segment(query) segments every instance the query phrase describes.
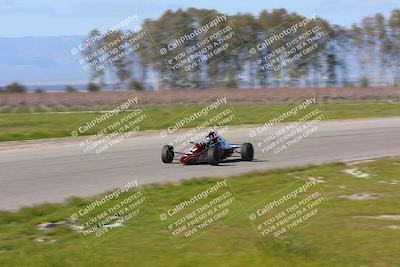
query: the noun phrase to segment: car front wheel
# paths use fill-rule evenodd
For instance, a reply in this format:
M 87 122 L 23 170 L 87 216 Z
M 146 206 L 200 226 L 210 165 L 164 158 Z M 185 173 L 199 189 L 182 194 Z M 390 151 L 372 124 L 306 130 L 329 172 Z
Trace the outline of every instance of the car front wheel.
M 161 158 L 164 163 L 171 163 L 173 161 L 174 157 L 174 151 L 173 147 L 169 145 L 164 145 L 161 152 Z

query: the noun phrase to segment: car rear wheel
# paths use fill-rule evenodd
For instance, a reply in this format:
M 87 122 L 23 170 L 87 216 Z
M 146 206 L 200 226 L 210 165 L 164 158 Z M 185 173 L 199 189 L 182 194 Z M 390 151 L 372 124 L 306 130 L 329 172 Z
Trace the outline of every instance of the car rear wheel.
M 208 159 L 208 163 L 211 165 L 218 165 L 220 160 L 220 151 L 218 147 L 216 146 L 214 146 L 209 148 L 207 153 Z
M 244 143 L 241 148 L 241 154 L 242 160 L 247 161 L 252 161 L 254 156 L 254 152 L 253 145 L 250 143 Z
M 173 147 L 169 145 L 164 145 L 161 152 L 161 158 L 164 163 L 171 163 L 173 161 L 174 157 L 174 151 Z

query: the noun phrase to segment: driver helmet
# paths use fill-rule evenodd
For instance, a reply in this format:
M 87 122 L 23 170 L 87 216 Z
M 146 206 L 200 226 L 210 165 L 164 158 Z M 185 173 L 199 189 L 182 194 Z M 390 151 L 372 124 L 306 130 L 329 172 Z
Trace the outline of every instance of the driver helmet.
M 217 140 L 218 136 L 218 134 L 216 132 L 212 131 L 207 135 L 206 140 L 208 139 L 210 143 L 211 142 L 215 142 Z

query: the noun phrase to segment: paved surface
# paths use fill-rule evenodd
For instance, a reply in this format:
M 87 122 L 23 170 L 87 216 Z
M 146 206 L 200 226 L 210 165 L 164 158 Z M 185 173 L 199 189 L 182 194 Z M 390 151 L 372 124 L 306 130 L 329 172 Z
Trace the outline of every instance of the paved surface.
M 320 122 L 318 131 L 306 138 L 289 149 L 277 154 L 271 152 L 263 153 L 257 148 L 254 162 L 227 162 L 217 166 L 202 165 L 192 166 L 182 166 L 178 164 L 163 164 L 160 159 L 160 150 L 162 146 L 179 135 L 173 135 L 162 139 L 158 133 L 142 133 L 136 137 L 130 138 L 101 154 L 85 154 L 75 139 L 51 140 L 32 142 L 12 142 L 0 144 L 0 210 L 13 210 L 26 206 L 47 202 L 60 202 L 71 196 L 90 196 L 117 188 L 124 185 L 130 180 L 136 178 L 141 183 L 153 183 L 172 182 L 182 179 L 209 176 L 226 176 L 251 171 L 268 169 L 280 167 L 297 166 L 337 161 L 344 161 L 393 155 L 400 155 L 400 118 L 391 119 L 368 119 Z M 248 134 L 255 127 L 247 126 L 235 127 L 230 129 L 226 136 L 228 140 L 234 143 L 251 142 L 257 147 L 257 142 L 285 125 L 280 125 L 252 138 Z

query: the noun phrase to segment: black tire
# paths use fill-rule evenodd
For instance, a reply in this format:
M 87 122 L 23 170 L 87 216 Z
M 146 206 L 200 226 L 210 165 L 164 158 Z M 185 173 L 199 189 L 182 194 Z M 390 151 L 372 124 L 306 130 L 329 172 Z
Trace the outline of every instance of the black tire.
M 208 162 L 211 165 L 218 165 L 220 160 L 220 151 L 218 147 L 216 146 L 212 146 L 214 147 L 210 147 L 207 152 Z
M 164 164 L 165 163 L 171 163 L 173 161 L 174 157 L 174 151 L 173 147 L 169 145 L 164 145 L 161 152 L 161 158 Z
M 250 143 L 244 143 L 241 148 L 241 154 L 242 160 L 247 161 L 252 161 L 254 157 L 254 152 L 253 145 Z

